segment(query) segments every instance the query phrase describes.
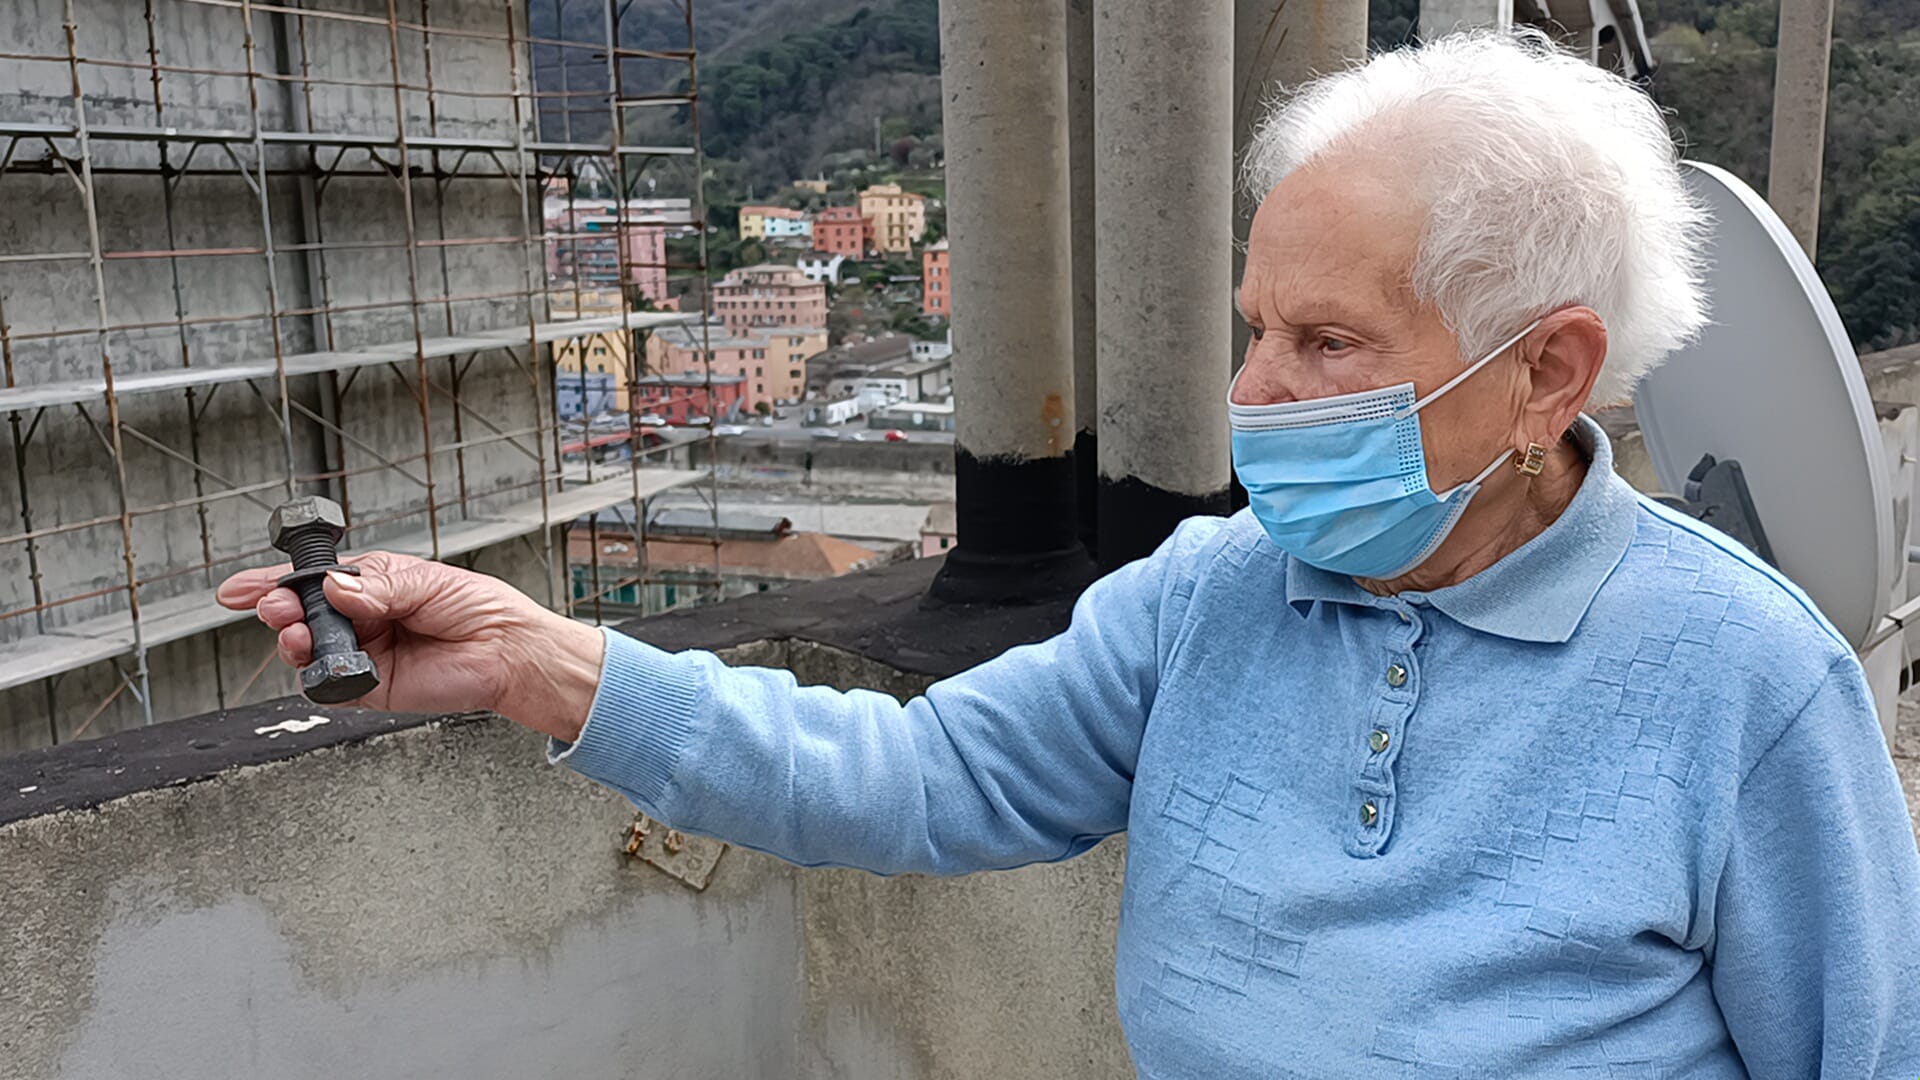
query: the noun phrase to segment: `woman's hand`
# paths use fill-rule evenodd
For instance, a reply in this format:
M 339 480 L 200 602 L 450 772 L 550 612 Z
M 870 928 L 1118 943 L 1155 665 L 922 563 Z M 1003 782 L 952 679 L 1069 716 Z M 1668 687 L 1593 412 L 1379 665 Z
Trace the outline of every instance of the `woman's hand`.
M 329 573 L 323 588 L 332 607 L 352 621 L 360 646 L 376 664 L 382 684 L 357 704 L 394 711 L 441 712 L 488 709 L 566 742 L 576 739 L 593 701 L 605 645 L 598 631 L 550 611 L 498 579 L 413 557 L 376 552 L 347 559 L 362 570 L 360 576 Z M 280 657 L 295 668 L 310 663 L 312 643 L 298 596 L 274 583 L 291 569 L 283 565 L 239 572 L 222 583 L 216 596 L 222 605 L 234 610 L 255 609 L 262 622 L 277 631 Z

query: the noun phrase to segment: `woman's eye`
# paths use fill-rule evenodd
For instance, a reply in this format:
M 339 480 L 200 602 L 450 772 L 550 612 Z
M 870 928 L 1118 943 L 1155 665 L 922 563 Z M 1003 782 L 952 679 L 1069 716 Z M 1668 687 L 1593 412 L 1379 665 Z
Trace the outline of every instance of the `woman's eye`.
M 1258 325 L 1248 324 L 1248 328 L 1252 341 L 1260 341 L 1264 333 L 1264 328 Z
M 1351 344 L 1342 339 L 1324 335 L 1321 339 L 1321 345 L 1324 350 L 1330 353 L 1338 353 L 1353 348 Z

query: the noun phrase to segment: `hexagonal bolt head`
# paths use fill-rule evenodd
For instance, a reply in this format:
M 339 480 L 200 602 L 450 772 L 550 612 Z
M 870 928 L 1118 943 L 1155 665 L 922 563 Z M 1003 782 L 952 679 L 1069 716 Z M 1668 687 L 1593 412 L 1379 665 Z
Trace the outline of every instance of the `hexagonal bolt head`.
M 379 676 L 369 657 L 363 650 L 318 657 L 300 672 L 302 688 L 307 699 L 319 704 L 339 704 L 355 700 L 373 691 L 379 684 Z
M 330 531 L 335 542 L 344 536 L 346 525 L 343 509 L 329 498 L 309 496 L 292 500 L 277 507 L 270 516 L 268 526 L 270 541 L 276 549 L 287 551 L 293 537 L 311 527 L 323 526 Z

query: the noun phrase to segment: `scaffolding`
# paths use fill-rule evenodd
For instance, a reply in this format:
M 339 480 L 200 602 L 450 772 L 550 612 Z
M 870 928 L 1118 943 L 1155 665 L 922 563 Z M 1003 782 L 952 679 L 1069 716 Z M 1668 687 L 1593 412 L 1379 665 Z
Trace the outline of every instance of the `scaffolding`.
M 144 724 L 156 719 L 153 649 L 211 633 L 214 707 L 244 701 L 274 659 L 270 635 L 250 675 L 232 687 L 221 666 L 221 629 L 247 617 L 215 605 L 211 590 L 227 572 L 271 558 L 260 523 L 274 502 L 303 493 L 329 494 L 348 512 L 348 549 L 373 547 L 450 560 L 514 541 L 543 569 L 549 606 L 599 620 L 602 595 L 646 579 L 646 569 L 606 584 L 593 566 L 594 593 L 573 595 L 564 530 L 624 503 L 643 524 L 645 500 L 668 488 L 695 485 L 718 523 L 714 471 L 674 466 L 686 442 L 662 444 L 627 411 L 627 455 L 619 462 L 570 462 L 551 347 L 595 335 L 625 335 L 629 392 L 640 376 L 648 331 L 672 323 L 706 324 L 706 264 L 692 0 L 472 0 L 144 0 L 139 4 L 41 0 L 10 16 L 27 28 L 0 57 L 18 76 L 0 96 L 0 209 L 0 405 L 8 426 L 16 505 L 0 553 L 24 584 L 0 597 L 0 691 L 42 684 L 51 740 L 78 737 L 125 694 Z M 548 229 L 541 205 L 550 181 L 611 176 L 622 208 L 641 182 L 677 163 L 698 257 L 658 267 L 686 288 L 688 312 L 628 310 L 592 317 L 550 318 L 548 253 L 588 238 Z M 70 731 L 59 730 L 56 694 L 63 676 L 98 663 L 112 665 L 111 687 Z M 629 111 L 664 106 L 684 120 L 684 138 L 644 146 L 626 141 Z M 112 494 L 90 514 L 88 480 L 104 472 Z M 583 60 L 600 74 L 577 90 L 569 70 Z M 77 203 L 77 236 L 52 246 L 55 237 Z M 684 47 L 630 45 L 665 32 Z M 640 270 L 619 242 L 621 281 Z M 560 89 L 538 67 L 558 63 Z M 253 238 L 231 242 L 243 218 Z

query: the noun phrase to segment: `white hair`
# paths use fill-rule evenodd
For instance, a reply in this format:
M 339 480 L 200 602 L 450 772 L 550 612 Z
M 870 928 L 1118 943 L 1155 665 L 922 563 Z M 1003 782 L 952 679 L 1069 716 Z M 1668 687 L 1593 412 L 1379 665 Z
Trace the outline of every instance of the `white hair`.
M 1435 308 L 1458 339 L 1463 360 L 1477 359 L 1538 316 L 1573 303 L 1592 307 L 1608 327 L 1608 355 L 1589 401 L 1597 405 L 1627 401 L 1640 378 L 1706 325 L 1707 307 L 1701 278 L 1707 214 L 1678 173 L 1676 149 L 1658 107 L 1628 81 L 1557 50 L 1538 32 L 1477 32 L 1448 35 L 1417 49 L 1395 51 L 1282 94 L 1256 129 L 1244 160 L 1243 181 L 1253 199 L 1262 199 L 1279 181 L 1331 150 L 1368 150 L 1381 144 L 1421 156 L 1414 165 L 1396 156 L 1425 203 L 1426 222 L 1408 284 L 1417 298 Z

